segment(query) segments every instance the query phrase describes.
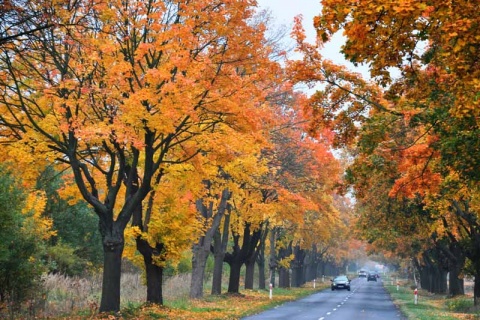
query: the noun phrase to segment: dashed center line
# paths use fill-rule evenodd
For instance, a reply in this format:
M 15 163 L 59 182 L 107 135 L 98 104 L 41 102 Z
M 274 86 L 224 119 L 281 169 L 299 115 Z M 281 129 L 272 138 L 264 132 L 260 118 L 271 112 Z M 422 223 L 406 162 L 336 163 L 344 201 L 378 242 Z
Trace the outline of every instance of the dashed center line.
M 344 303 L 348 301 L 350 297 L 352 297 L 355 292 L 356 292 L 358 288 L 355 289 L 355 290 L 346 297 L 345 298 L 343 301 L 338 304 L 336 308 L 332 308 L 334 309 L 330 312 L 328 312 L 327 311 L 326 316 L 330 316 L 333 312 L 337 311 L 337 309 L 341 307 Z M 325 317 L 321 317 L 317 320 L 324 320 L 327 318 Z

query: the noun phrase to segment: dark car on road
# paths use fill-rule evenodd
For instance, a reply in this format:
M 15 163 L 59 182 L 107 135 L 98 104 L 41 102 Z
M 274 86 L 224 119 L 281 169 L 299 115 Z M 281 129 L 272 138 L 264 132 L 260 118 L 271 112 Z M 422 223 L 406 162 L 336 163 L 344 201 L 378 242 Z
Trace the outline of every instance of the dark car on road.
M 349 292 L 351 289 L 350 284 L 350 280 L 345 276 L 341 275 L 343 276 L 338 276 L 331 280 L 332 284 L 331 285 L 331 290 L 333 291 L 339 289 L 347 289 Z
M 377 274 L 373 273 L 369 273 L 367 277 L 367 281 L 377 281 Z

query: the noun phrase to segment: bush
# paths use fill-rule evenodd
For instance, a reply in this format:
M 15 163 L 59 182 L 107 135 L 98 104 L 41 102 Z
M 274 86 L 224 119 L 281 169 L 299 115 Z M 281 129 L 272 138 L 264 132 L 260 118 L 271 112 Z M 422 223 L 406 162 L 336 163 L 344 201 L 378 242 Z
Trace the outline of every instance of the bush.
M 465 312 L 469 311 L 470 308 L 473 307 L 473 300 L 472 298 L 468 299 L 464 298 L 455 298 L 447 301 L 446 304 L 448 310 L 456 312 Z
M 73 276 L 82 274 L 86 270 L 89 264 L 87 260 L 83 259 L 75 254 L 75 250 L 68 245 L 60 242 L 55 245 L 47 248 L 49 272 L 58 273 L 64 274 L 69 276 Z
M 36 238 L 37 234 L 30 232 L 32 220 L 28 213 L 21 213 L 25 205 L 26 196 L 23 192 L 21 187 L 10 172 L 4 167 L 0 165 L 0 301 L 8 301 L 11 303 L 18 304 L 27 299 L 31 292 L 35 291 L 37 285 L 41 275 L 45 268 L 40 258 L 44 248 L 44 240 Z

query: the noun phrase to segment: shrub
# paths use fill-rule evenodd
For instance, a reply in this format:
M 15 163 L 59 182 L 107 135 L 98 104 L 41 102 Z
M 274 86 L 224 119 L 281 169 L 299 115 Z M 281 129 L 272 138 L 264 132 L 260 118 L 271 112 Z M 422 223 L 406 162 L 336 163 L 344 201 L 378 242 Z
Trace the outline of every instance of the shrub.
M 465 312 L 469 311 L 470 308 L 473 307 L 473 299 L 459 298 L 454 298 L 456 299 L 451 299 L 446 302 L 446 307 L 447 305 L 448 310 L 456 312 Z
M 4 167 L 0 165 L 0 302 L 8 301 L 17 306 L 29 297 L 30 293 L 35 290 L 41 275 L 45 269 L 40 257 L 44 249 L 44 239 L 38 238 L 39 234 L 32 232 L 35 227 L 35 217 L 31 216 L 29 211 L 22 212 L 26 205 L 26 195 L 11 172 Z

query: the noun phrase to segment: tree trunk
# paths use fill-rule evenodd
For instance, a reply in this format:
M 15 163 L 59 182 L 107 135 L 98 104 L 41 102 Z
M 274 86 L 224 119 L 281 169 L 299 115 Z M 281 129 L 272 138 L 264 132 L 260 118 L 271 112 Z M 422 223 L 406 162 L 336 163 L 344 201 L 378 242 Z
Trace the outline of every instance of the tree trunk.
M 227 202 L 230 196 L 228 189 L 224 189 L 221 196 L 221 200 L 218 206 L 216 215 L 213 217 L 213 202 L 209 203 L 208 207 L 204 205 L 203 200 L 197 200 L 196 204 L 197 210 L 203 219 L 203 222 L 207 229 L 205 233 L 192 248 L 192 276 L 190 286 L 190 298 L 194 299 L 203 297 L 204 286 L 203 288 L 204 281 L 206 262 L 210 253 L 212 250 L 212 242 L 215 236 L 220 231 L 218 231 L 222 218 L 224 217 L 227 206 Z M 208 182 L 204 182 L 209 186 Z
M 240 274 L 241 268 L 243 263 L 240 261 L 231 261 L 233 262 L 229 263 L 230 267 L 230 272 L 228 289 L 228 293 L 239 293 L 240 278 Z
M 195 299 L 203 297 L 203 286 L 206 264 L 210 250 L 199 244 L 195 244 L 192 248 L 192 267 L 190 289 L 190 298 Z
M 259 273 L 258 277 L 259 285 L 259 289 L 266 289 L 266 284 L 265 286 L 266 281 L 265 274 L 265 241 L 262 241 L 262 242 L 259 249 L 259 254 L 257 258 L 258 271 Z
M 270 281 L 270 285 L 271 283 L 274 288 L 275 286 L 275 274 L 277 269 L 276 248 L 275 250 L 276 239 L 276 235 L 277 229 L 273 228 L 270 233 L 270 250 L 269 265 L 270 275 L 269 274 Z
M 281 267 L 280 267 L 278 271 L 279 273 L 279 287 L 282 288 L 289 288 L 290 286 L 290 280 L 289 273 L 289 269 L 288 269 Z
M 160 255 L 163 250 L 163 244 L 157 243 L 157 246 L 153 249 L 147 241 L 139 237 L 137 237 L 136 241 L 137 249 L 142 255 L 144 259 L 146 275 L 147 295 L 147 303 L 163 305 L 163 298 L 162 289 L 163 277 L 162 279 L 163 271 L 163 267 L 158 266 L 154 264 L 154 257 Z
M 322 277 L 326 275 L 325 273 L 326 271 L 326 263 L 322 256 L 319 260 L 319 262 L 317 266 L 318 271 L 317 272 L 318 275 Z
M 253 259 L 249 259 L 245 264 L 246 268 L 245 277 L 245 286 L 244 284 L 245 289 L 253 289 L 254 279 L 254 274 L 255 260 Z
M 254 235 L 260 233 L 260 238 L 256 240 L 255 236 L 252 237 L 252 242 L 249 244 L 251 248 L 249 252 L 248 256 L 245 262 L 246 267 L 245 280 L 245 289 L 253 289 L 254 281 L 254 275 L 255 265 L 259 260 L 259 256 L 261 255 L 262 247 L 264 248 L 266 237 L 268 233 L 268 221 L 261 230 L 254 231 Z
M 224 253 L 219 252 L 214 254 L 214 265 L 213 270 L 212 287 L 211 294 L 214 295 L 220 295 L 221 293 L 222 284 L 223 270 L 224 257 Z
M 147 303 L 157 304 L 159 305 L 163 305 L 163 293 L 162 289 L 163 279 L 163 267 L 156 266 L 151 260 L 151 256 L 145 261 L 146 271 L 147 295 Z
M 302 249 L 297 245 L 293 248 L 294 254 L 294 259 L 291 263 L 292 275 L 291 283 L 292 287 L 299 287 L 305 283 L 304 262 L 306 254 L 304 249 Z
M 99 311 L 102 312 L 115 312 L 120 310 L 120 289 L 121 267 L 121 260 L 124 247 L 124 239 L 123 234 L 120 230 L 112 231 L 113 235 L 111 234 L 107 236 L 104 235 L 105 230 L 102 230 L 103 239 L 104 261 L 102 288 L 101 301 Z
M 448 241 L 440 241 L 436 242 L 436 246 L 446 259 L 447 270 L 449 273 L 448 288 L 448 292 L 449 296 L 453 297 L 465 294 L 464 293 L 464 284 L 463 279 L 460 278 L 462 270 L 465 264 L 465 253 L 461 245 L 457 240 L 454 234 L 447 231 L 448 238 L 444 239 Z M 448 229 L 448 225 L 446 220 L 444 220 L 445 229 Z
M 437 265 L 435 274 L 436 276 L 436 282 L 435 289 L 434 293 L 439 294 L 445 294 L 447 291 L 447 273 L 442 267 L 438 266 Z
M 305 281 L 312 281 L 317 278 L 317 272 L 318 260 L 316 247 L 317 246 L 313 245 L 311 250 L 309 250 L 307 255 L 305 259 Z
M 255 261 L 256 253 L 258 250 L 258 245 L 263 234 L 262 229 L 262 224 L 254 231 L 250 232 L 251 225 L 248 221 L 244 223 L 242 244 L 240 248 L 240 234 L 233 234 L 233 245 L 232 252 L 227 252 L 225 255 L 225 260 L 230 266 L 230 273 L 228 291 L 230 293 L 239 293 L 240 270 L 242 265 L 248 261 Z M 238 283 L 231 283 L 231 281 L 238 281 Z
M 479 275 L 475 275 L 474 280 L 474 306 L 476 306 L 480 305 L 480 277 Z
M 279 277 L 279 287 L 282 288 L 289 288 L 290 286 L 290 271 L 288 268 L 280 267 L 279 269 L 278 267 Z M 292 253 L 292 242 L 290 242 L 288 246 L 284 248 L 279 249 L 278 255 L 278 259 L 280 260 L 285 258 L 291 255 Z
M 230 213 L 224 216 L 224 221 L 223 232 L 221 236 L 219 230 L 215 233 L 213 241 L 214 260 L 214 264 L 212 282 L 212 286 L 211 295 L 220 295 L 221 293 L 223 272 L 223 265 L 228 243 L 229 231 L 230 214 L 231 207 L 227 206 L 228 212 Z
M 144 261 L 146 276 L 147 295 L 146 302 L 153 304 L 163 305 L 163 294 L 162 290 L 163 276 L 163 267 L 154 264 L 154 261 L 161 255 L 164 248 L 164 243 L 155 243 L 155 247 L 150 246 L 150 244 L 139 236 L 137 236 L 135 240 L 137 249 L 143 257 Z M 148 201 L 145 217 L 143 215 L 143 205 L 141 201 L 132 211 L 132 226 L 138 227 L 143 232 L 148 232 L 148 223 L 149 223 L 153 208 L 153 200 L 156 192 L 151 192 Z M 138 192 L 140 183 L 139 184 L 140 179 L 136 169 L 127 167 L 126 170 L 131 179 L 125 179 L 124 183 L 127 187 L 130 193 L 129 196 L 132 197 Z M 156 183 L 159 183 L 161 176 L 160 174 L 157 178 Z
M 451 270 L 449 276 L 449 295 L 453 297 L 456 296 L 464 295 L 465 294 L 464 287 L 464 279 L 459 277 L 461 273 L 457 271 L 459 270 Z

